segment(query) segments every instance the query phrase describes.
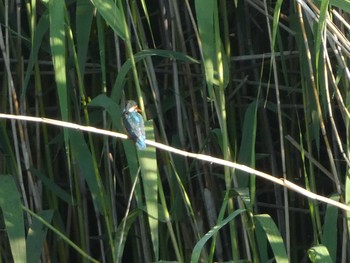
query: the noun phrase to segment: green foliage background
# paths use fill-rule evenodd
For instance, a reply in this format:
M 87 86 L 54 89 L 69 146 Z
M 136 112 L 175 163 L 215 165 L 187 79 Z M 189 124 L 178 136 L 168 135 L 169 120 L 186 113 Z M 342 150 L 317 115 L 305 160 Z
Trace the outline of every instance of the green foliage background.
M 242 164 L 294 182 L 311 191 L 350 204 L 349 168 L 349 102 L 349 4 L 346 0 L 328 1 L 264 1 L 256 0 L 214 1 L 210 0 L 176 1 L 69 0 L 65 1 L 6 1 L 0 1 L 1 17 L 0 45 L 2 56 L 0 99 L 0 112 L 57 119 L 125 133 L 120 118 L 125 100 L 132 99 L 138 102 L 146 122 L 147 138 L 188 151 L 210 155 Z M 0 199 L 1 215 L 0 262 L 290 262 L 350 262 L 349 233 L 349 214 L 304 197 L 240 171 L 179 156 L 151 147 L 137 152 L 133 142 L 42 124 L 0 120 Z

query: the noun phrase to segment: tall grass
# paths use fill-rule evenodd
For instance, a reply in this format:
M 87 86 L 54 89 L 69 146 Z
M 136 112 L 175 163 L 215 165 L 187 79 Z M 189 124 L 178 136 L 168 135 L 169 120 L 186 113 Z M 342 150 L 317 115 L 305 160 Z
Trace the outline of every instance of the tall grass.
M 350 52 L 348 14 L 350 8 L 346 1 L 229 1 L 114 1 L 110 0 L 42 1 L 25 1 L 21 3 L 6 0 L 0 2 L 1 14 L 0 44 L 2 55 L 1 113 L 45 117 L 126 133 L 120 119 L 125 100 L 134 99 L 142 109 L 148 139 L 191 152 L 209 155 L 248 166 L 295 183 L 303 188 L 349 205 L 349 78 L 348 59 Z M 145 151 L 136 150 L 133 142 L 55 126 L 0 120 L 0 197 L 2 236 L 0 253 L 2 262 L 233 262 L 243 261 L 264 262 L 299 262 L 308 259 L 313 262 L 349 262 L 349 213 L 304 196 L 240 170 L 214 163 L 205 163 L 148 146 Z

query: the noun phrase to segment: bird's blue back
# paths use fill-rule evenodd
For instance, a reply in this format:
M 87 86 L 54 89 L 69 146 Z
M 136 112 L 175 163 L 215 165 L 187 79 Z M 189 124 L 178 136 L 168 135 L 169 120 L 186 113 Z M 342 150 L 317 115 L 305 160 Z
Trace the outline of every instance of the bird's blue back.
M 144 121 L 142 115 L 135 111 L 131 111 L 133 112 L 124 112 L 123 115 L 123 123 L 130 137 L 135 141 L 138 148 L 138 149 L 142 149 L 141 150 L 146 148 L 145 139 L 146 139 L 144 127 Z

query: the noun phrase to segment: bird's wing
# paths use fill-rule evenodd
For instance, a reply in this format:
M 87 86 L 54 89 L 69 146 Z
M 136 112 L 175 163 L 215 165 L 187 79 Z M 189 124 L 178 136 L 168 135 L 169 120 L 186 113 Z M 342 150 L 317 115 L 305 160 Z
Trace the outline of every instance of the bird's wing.
M 134 113 L 125 114 L 123 119 L 124 125 L 128 132 L 132 138 L 133 139 L 141 138 L 145 138 L 144 121 L 142 117 L 139 113 L 133 112 Z

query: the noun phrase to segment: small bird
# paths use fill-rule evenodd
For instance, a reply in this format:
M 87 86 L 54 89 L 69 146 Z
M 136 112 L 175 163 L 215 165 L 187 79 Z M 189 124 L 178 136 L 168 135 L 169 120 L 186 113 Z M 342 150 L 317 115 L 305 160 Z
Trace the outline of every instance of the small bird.
M 146 139 L 144 125 L 144 121 L 142 115 L 137 112 L 141 112 L 140 108 L 137 105 L 135 101 L 129 100 L 128 100 L 124 109 L 122 115 L 123 124 L 130 138 L 131 139 L 136 142 L 136 145 L 139 150 L 143 150 L 146 148 L 145 139 Z

